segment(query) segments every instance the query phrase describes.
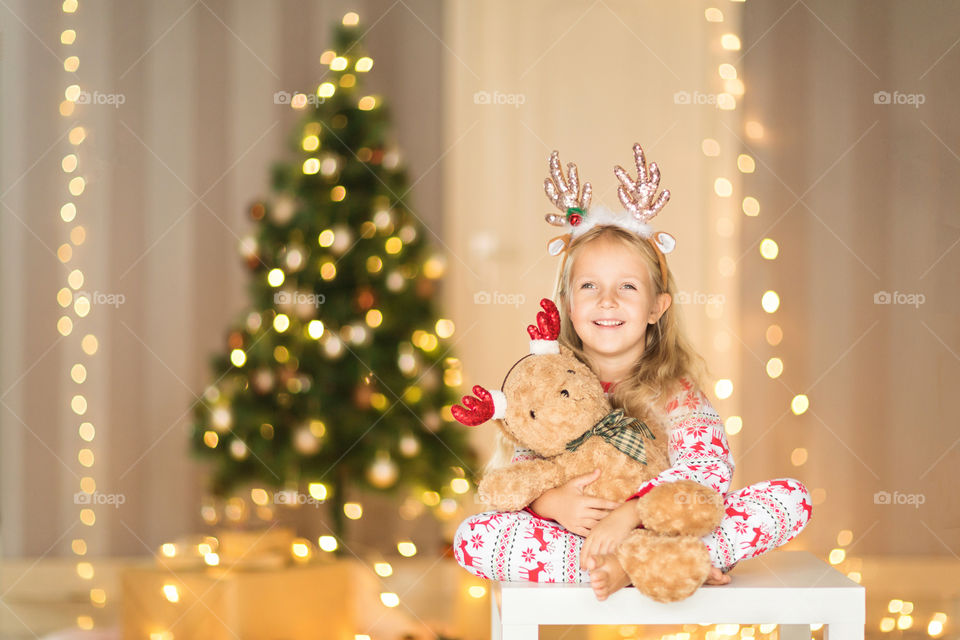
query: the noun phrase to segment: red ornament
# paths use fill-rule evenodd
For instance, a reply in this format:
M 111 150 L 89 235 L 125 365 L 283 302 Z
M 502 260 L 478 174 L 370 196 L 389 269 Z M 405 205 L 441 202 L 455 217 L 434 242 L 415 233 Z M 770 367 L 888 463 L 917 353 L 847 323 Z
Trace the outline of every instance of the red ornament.
M 415 292 L 417 296 L 423 299 L 429 299 L 434 293 L 434 283 L 432 280 L 425 278 L 421 278 L 417 280 L 415 287 Z
M 575 226 L 579 225 L 583 218 L 578 214 L 574 213 L 569 216 L 569 222 L 571 226 Z
M 244 344 L 243 335 L 239 332 L 230 332 L 228 339 L 228 344 L 231 349 L 242 349 Z
M 375 301 L 374 295 L 370 289 L 365 288 L 357 295 L 357 302 L 361 310 L 367 310 L 371 308 Z

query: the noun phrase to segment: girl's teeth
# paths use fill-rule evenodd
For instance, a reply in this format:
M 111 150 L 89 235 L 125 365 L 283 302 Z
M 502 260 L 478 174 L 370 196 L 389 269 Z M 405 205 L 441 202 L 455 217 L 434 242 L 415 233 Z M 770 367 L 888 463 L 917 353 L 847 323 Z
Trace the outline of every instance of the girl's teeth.
M 622 321 L 595 321 L 595 323 L 601 326 L 618 326 L 622 324 Z

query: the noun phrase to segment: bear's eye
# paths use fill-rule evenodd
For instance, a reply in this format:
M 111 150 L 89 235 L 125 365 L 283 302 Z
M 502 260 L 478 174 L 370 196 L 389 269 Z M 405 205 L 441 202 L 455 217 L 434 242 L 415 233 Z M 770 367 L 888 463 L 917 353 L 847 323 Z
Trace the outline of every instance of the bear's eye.
M 537 418 L 536 417 L 535 412 L 534 410 L 530 410 L 530 417 L 533 419 Z
M 564 390 L 561 390 L 560 395 L 564 397 L 569 397 L 569 393 L 566 389 L 562 389 Z
M 568 369 L 567 372 L 570 373 L 575 373 L 574 370 Z

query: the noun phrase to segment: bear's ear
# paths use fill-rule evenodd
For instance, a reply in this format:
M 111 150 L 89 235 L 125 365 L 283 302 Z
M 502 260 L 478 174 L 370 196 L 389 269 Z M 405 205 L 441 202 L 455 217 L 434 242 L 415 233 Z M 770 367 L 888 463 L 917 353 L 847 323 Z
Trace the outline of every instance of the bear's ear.
M 576 357 L 572 350 L 564 345 L 560 344 L 559 347 L 559 352 L 561 356 L 568 357 Z

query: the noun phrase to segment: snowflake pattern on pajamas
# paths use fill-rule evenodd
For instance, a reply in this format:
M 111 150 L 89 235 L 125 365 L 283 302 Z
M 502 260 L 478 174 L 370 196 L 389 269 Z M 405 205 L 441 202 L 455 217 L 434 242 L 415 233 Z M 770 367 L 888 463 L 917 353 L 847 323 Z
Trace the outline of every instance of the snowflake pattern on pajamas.
M 724 515 L 716 530 L 701 539 L 709 551 L 712 565 L 726 572 L 743 559 L 756 557 L 786 544 L 801 532 L 812 515 L 812 502 L 806 487 L 797 480 L 786 478 L 762 482 L 728 493 L 734 465 L 720 417 L 703 394 L 685 380 L 680 392 L 666 403 L 670 467 L 640 487 L 635 495 L 641 495 L 654 486 L 682 479 L 693 480 L 724 494 Z M 459 526 L 454 539 L 454 554 L 459 564 L 478 577 L 506 581 L 563 582 L 589 582 L 589 572 L 579 569 L 579 556 L 584 538 L 567 530 L 557 522 L 543 518 L 528 509 L 516 512 L 486 512 L 470 516 Z M 533 459 L 537 456 L 530 450 L 517 448 L 512 461 Z

